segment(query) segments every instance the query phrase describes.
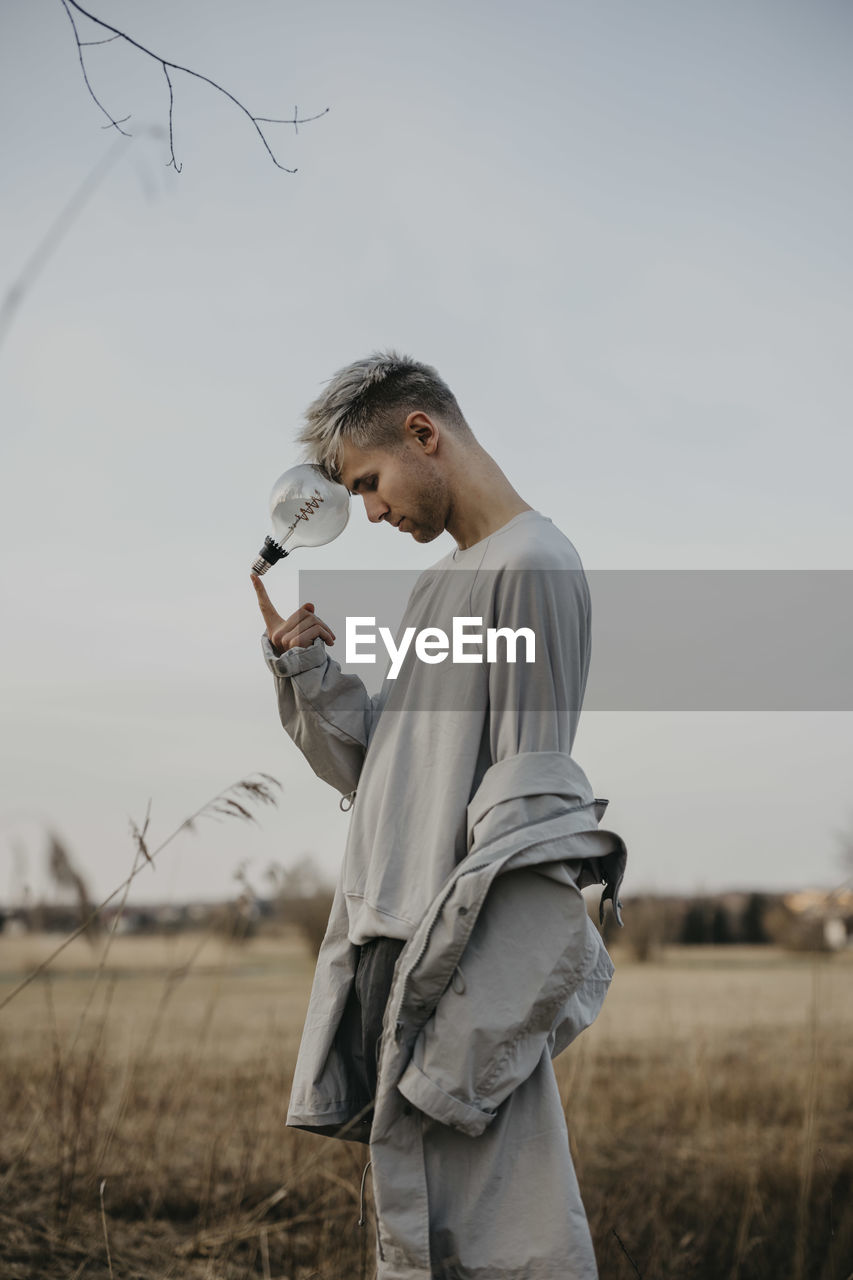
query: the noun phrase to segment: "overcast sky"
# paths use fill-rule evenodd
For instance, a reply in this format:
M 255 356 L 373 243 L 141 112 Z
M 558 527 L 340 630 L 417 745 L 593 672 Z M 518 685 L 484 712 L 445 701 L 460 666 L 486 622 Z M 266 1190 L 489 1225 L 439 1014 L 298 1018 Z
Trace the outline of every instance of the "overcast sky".
M 240 863 L 260 889 L 266 866 L 312 854 L 333 874 L 349 821 L 279 726 L 248 569 L 267 530 L 266 498 L 274 477 L 299 459 L 292 442 L 302 410 L 336 368 L 378 347 L 394 346 L 438 366 L 475 431 L 523 496 L 571 537 L 588 569 L 853 569 L 851 386 L 853 11 L 843 0 L 680 3 L 467 2 L 208 0 L 90 0 L 88 7 L 161 55 L 216 79 L 258 115 L 329 114 L 300 128 L 269 126 L 269 139 L 291 175 L 274 167 L 246 116 L 212 88 L 174 70 L 174 141 L 181 174 L 168 167 L 168 89 L 160 65 L 118 42 L 85 49 L 90 80 L 102 101 L 135 132 L 23 296 L 0 349 L 3 759 L 0 817 L 0 903 L 41 888 L 45 828 L 57 829 L 102 897 L 127 874 L 133 854 L 127 818 L 141 819 L 151 797 L 153 844 L 221 788 L 258 769 L 282 780 L 283 803 L 257 827 L 212 823 L 175 843 L 137 880 L 136 899 L 228 896 Z M 838 883 L 840 830 L 853 827 L 851 713 L 586 712 L 574 751 L 630 848 L 628 892 Z M 0 297 L 8 290 L 80 184 L 116 143 L 82 81 L 72 30 L 60 0 L 0 1 Z M 340 540 L 302 555 L 303 568 L 425 567 L 454 547 L 448 534 L 427 547 L 367 521 L 359 500 Z M 297 554 L 266 580 L 283 613 L 297 604 Z M 81 19 L 82 39 L 105 35 Z

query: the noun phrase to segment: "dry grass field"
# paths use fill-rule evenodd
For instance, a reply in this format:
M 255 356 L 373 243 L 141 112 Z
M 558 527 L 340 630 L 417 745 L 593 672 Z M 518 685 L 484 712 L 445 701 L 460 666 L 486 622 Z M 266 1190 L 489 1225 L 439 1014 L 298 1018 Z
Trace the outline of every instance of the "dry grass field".
M 166 939 L 116 938 L 99 976 L 94 951 L 81 939 L 0 1012 L 0 1086 L 4 1121 L 0 1141 L 0 1277 L 4 1279 L 235 1280 L 244 1277 L 351 1280 L 373 1276 L 373 1226 L 357 1227 L 359 1187 L 366 1149 L 284 1129 L 289 1080 L 313 965 L 296 934 L 233 944 L 187 935 Z M 599 1022 L 557 1061 L 580 1183 L 596 1243 L 602 1280 L 849 1280 L 853 1260 L 853 957 L 808 957 L 759 948 L 671 951 L 655 963 L 637 965 L 616 953 L 617 975 Z M 0 938 L 0 999 L 56 945 L 54 938 Z

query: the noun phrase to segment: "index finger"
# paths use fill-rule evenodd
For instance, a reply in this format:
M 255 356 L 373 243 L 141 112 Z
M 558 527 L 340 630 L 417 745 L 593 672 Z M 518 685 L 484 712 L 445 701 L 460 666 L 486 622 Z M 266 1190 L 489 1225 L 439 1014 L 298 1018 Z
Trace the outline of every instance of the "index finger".
M 283 620 L 275 608 L 267 593 L 264 585 L 259 575 L 252 573 L 251 578 L 255 588 L 261 613 L 268 627 Z

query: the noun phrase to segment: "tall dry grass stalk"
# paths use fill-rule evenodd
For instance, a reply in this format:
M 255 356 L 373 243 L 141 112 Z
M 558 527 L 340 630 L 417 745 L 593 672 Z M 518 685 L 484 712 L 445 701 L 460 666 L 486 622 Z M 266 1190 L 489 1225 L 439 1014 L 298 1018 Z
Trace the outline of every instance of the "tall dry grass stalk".
M 102 1178 L 99 1188 L 99 1194 L 102 1223 L 110 1280 L 114 1280 L 111 1256 L 109 1244 L 109 1238 L 104 1201 L 104 1191 L 106 1184 L 106 1180 Z
M 803 1103 L 802 1140 L 799 1193 L 797 1201 L 797 1227 L 792 1280 L 804 1280 L 808 1250 L 809 1212 L 817 1146 L 816 1140 L 820 1060 L 819 1051 L 819 1015 L 820 1007 L 819 992 L 820 968 L 816 963 L 812 970 L 812 989 L 808 1015 L 808 1041 L 811 1052 L 806 1076 Z
M 157 857 L 184 831 L 192 832 L 200 818 L 236 818 L 240 820 L 253 822 L 257 819 L 250 806 L 257 804 L 275 804 L 277 800 L 274 789 L 281 786 L 277 779 L 265 773 L 258 773 L 229 786 L 208 801 L 186 819 L 151 852 L 148 848 L 146 837 L 150 816 L 150 800 L 144 824 L 140 829 L 131 819 L 131 829 L 136 844 L 137 852 L 130 875 L 118 886 L 59 944 L 51 954 L 37 966 L 16 986 L 0 1000 L 0 1012 L 22 991 L 59 957 L 68 946 L 91 927 L 104 909 L 120 894 L 125 894 L 103 953 L 96 982 L 101 971 L 127 896 L 130 885 L 144 864 L 153 865 Z

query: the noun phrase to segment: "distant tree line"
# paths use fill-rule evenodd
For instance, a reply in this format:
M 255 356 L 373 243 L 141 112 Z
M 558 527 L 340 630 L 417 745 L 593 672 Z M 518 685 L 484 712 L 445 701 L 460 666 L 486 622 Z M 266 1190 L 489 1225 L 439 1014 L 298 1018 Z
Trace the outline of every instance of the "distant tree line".
M 831 951 L 853 946 L 853 895 L 839 891 L 814 892 L 811 902 L 796 901 L 797 895 L 754 891 L 694 897 L 643 895 L 624 899 L 624 929 L 617 927 L 610 911 L 606 913 L 602 930 L 606 944 L 624 946 L 640 961 L 650 960 L 668 946 L 773 945 L 795 950 Z M 592 916 L 597 922 L 597 907 L 590 903 Z
M 766 925 L 768 902 L 766 895 L 756 892 L 749 895 L 740 912 L 736 913 L 729 909 L 721 902 L 708 899 L 696 899 L 689 904 L 685 913 L 679 940 L 682 945 L 721 945 L 740 944 L 767 945 L 771 940 Z

